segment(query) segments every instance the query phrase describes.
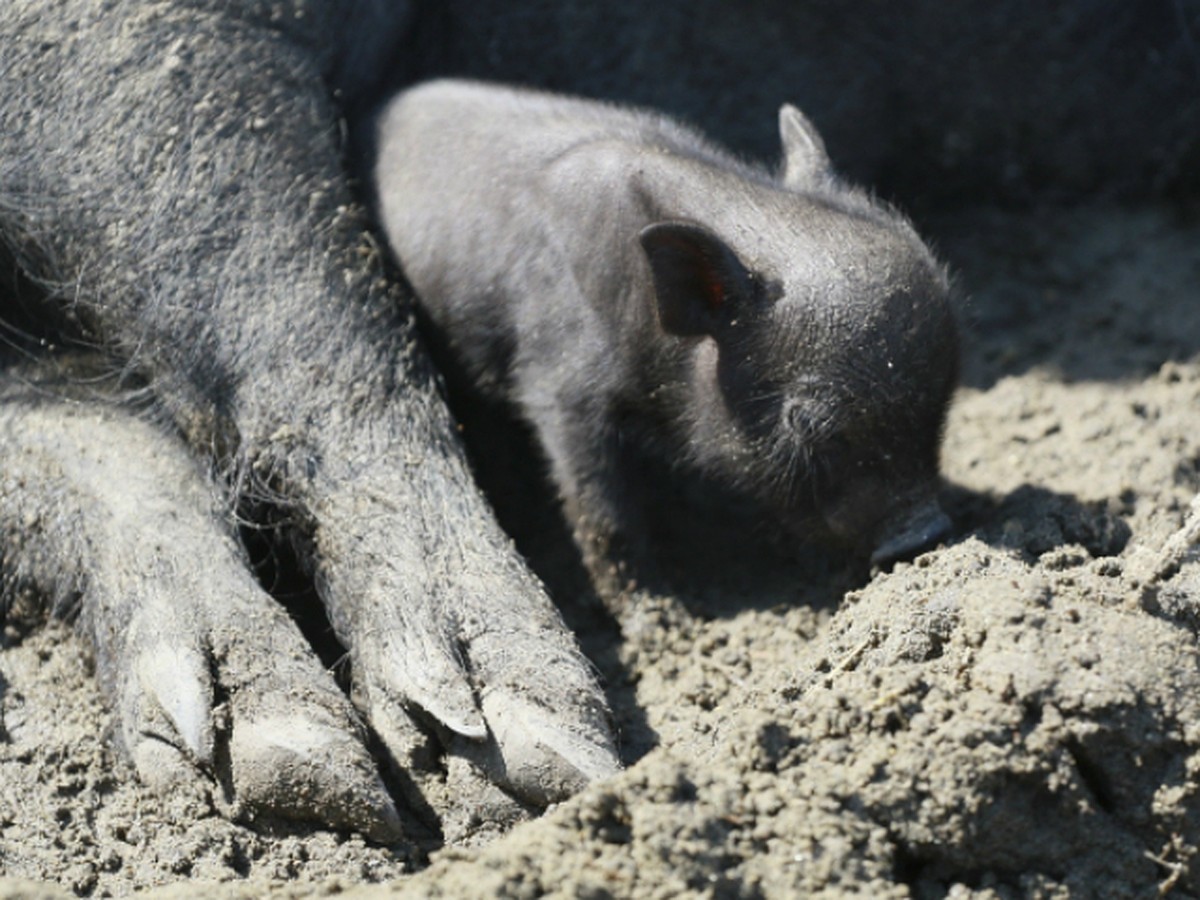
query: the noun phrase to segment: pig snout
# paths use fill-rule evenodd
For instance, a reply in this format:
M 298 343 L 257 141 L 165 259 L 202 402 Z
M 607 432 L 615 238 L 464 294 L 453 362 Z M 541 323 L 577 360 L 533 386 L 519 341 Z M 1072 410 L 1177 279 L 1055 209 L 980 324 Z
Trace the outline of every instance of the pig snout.
M 871 566 L 882 566 L 911 557 L 922 551 L 935 545 L 949 534 L 952 528 L 952 522 L 935 499 L 930 498 L 899 516 L 885 522 L 877 535 L 875 546 L 870 557 Z
M 859 548 L 870 557 L 870 565 L 878 567 L 911 557 L 935 545 L 952 531 L 952 523 L 930 490 L 897 498 L 887 498 L 887 490 L 871 490 L 864 486 L 824 510 L 824 522 L 835 535 Z

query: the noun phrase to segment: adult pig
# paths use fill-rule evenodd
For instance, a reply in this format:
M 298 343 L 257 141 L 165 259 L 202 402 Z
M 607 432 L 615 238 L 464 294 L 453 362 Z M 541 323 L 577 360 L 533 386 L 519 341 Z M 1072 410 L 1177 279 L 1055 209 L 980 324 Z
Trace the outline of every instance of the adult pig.
M 232 814 L 313 819 L 391 840 L 403 823 L 364 743 L 366 718 L 382 753 L 424 797 L 467 795 L 441 786 L 440 754 L 472 758 L 486 776 L 525 803 L 541 806 L 619 768 L 602 691 L 545 591 L 519 558 L 476 486 L 407 315 L 368 248 L 345 173 L 339 117 L 370 72 L 370 48 L 399 33 L 406 3 L 12 0 L 0 8 L 0 381 L 0 608 L 23 594 L 50 599 L 56 612 L 73 616 L 94 650 L 119 745 L 148 782 L 218 784 Z M 286 614 L 259 586 L 239 537 L 235 510 L 277 530 L 294 545 L 350 662 L 357 715 Z M 59 372 L 51 347 L 76 344 L 100 353 L 99 374 Z M 9 296 L 14 280 L 29 281 L 29 298 Z
M 703 477 L 769 512 L 797 540 L 825 529 L 885 562 L 937 541 L 950 527 L 936 500 L 940 435 L 957 372 L 956 329 L 945 272 L 902 215 L 836 178 L 817 131 L 796 108 L 784 105 L 779 114 L 785 163 L 779 175 L 744 163 L 685 126 L 660 115 L 547 94 L 448 79 L 398 94 L 379 118 L 374 184 L 387 239 L 438 332 L 474 384 L 514 404 L 535 429 L 587 557 L 617 539 L 643 544 L 643 465 L 654 458 Z

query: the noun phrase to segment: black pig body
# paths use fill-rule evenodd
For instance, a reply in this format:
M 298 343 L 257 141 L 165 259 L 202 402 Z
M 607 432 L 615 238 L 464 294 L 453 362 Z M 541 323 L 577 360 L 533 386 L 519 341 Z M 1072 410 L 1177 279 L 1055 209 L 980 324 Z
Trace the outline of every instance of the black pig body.
M 47 597 L 58 614 L 76 616 L 113 711 L 117 743 L 142 777 L 159 785 L 215 779 L 236 814 L 314 819 L 391 841 L 403 822 L 364 742 L 361 713 L 393 764 L 417 781 L 413 795 L 447 797 L 442 816 L 465 791 L 445 791 L 429 722 L 439 723 L 441 742 L 523 803 L 543 805 L 619 768 L 603 694 L 572 636 L 477 489 L 408 317 L 368 246 L 345 171 L 339 119 L 388 37 L 400 34 L 405 4 L 302 2 L 141 3 L 134 0 L 16 0 L 0 4 L 3 92 L 0 102 L 0 614 L 18 596 Z M 288 616 L 257 582 L 239 535 L 235 510 L 292 544 L 350 661 L 357 714 Z M 68 364 L 56 358 L 63 345 L 88 357 Z
M 922 547 L 943 534 L 949 523 L 935 501 L 940 433 L 957 372 L 956 331 L 945 273 L 903 217 L 835 178 L 818 133 L 796 109 L 785 105 L 779 115 L 786 164 L 780 176 L 746 164 L 669 118 L 591 102 L 466 82 L 443 81 L 398 95 L 379 121 L 376 191 L 388 239 L 429 316 L 475 385 L 514 403 L 536 430 L 579 536 L 641 538 L 638 474 L 648 456 L 703 475 L 771 512 L 784 530 L 804 538 L 819 524 L 884 561 Z

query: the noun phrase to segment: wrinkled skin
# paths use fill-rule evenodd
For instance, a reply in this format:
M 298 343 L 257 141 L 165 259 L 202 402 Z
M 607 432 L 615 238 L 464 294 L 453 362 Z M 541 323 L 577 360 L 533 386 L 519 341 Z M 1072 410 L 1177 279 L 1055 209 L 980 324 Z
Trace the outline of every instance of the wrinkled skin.
M 340 3 L 271 10 L 260 6 L 18 1 L 0 12 L 5 102 L 0 110 L 0 238 L 45 297 L 5 304 L 42 322 L 60 315 L 77 340 L 106 347 L 108 378 L 76 377 L 74 361 L 7 368 L 0 377 L 0 558 L 9 594 L 30 590 L 54 598 L 64 614 L 76 606 L 117 718 L 117 736 L 143 778 L 159 783 L 201 777 L 225 785 L 235 812 L 311 818 L 385 839 L 399 835 L 400 819 L 363 744 L 364 725 L 287 617 L 255 582 L 236 537 L 234 510 L 251 500 L 284 516 L 337 636 L 348 650 L 359 712 L 399 770 L 427 768 L 435 733 L 448 753 L 468 758 L 522 803 L 538 807 L 618 769 L 604 697 L 547 595 L 497 525 L 472 479 L 397 292 L 390 290 L 367 246 L 342 171 L 340 132 L 329 79 L 346 69 L 335 56 L 339 29 L 357 26 Z M 154 427 L 103 397 L 108 387 L 148 402 Z M 348 39 L 339 43 L 361 64 L 364 48 Z M 88 384 L 82 397 L 62 385 Z
M 689 129 L 663 116 L 551 95 L 445 79 L 400 93 L 379 119 L 374 185 L 388 241 L 438 332 L 477 387 L 515 405 L 536 432 L 585 551 L 628 543 L 648 554 L 639 508 L 648 490 L 638 478 L 648 455 L 674 470 L 692 470 L 761 510 L 800 541 L 812 538 L 817 523 L 884 562 L 922 548 L 950 529 L 936 499 L 939 438 L 958 367 L 957 336 L 945 274 L 904 218 L 837 179 L 820 136 L 799 111 L 786 105 L 779 115 L 785 162 L 780 176 L 746 165 Z

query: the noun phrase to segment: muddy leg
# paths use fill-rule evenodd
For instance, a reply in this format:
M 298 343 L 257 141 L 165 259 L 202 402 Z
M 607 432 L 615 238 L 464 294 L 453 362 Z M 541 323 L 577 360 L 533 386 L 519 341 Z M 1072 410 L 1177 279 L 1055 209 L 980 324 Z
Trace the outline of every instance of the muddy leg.
M 15 0 L 0 7 L 0 30 L 10 102 L 0 110 L 0 236 L 23 251 L 89 334 L 135 368 L 194 450 L 285 506 L 332 623 L 351 653 L 358 698 L 397 763 L 408 766 L 422 737 L 409 712 L 422 711 L 462 738 L 488 747 L 506 763 L 488 774 L 533 799 L 553 798 L 617 766 L 601 691 L 546 595 L 499 528 L 470 476 L 461 447 L 408 319 L 365 240 L 343 172 L 341 133 L 320 48 L 337 40 L 340 4 L 306 4 L 308 14 L 279 26 L 256 5 L 74 1 L 48 15 L 42 2 Z
M 273 814 L 359 829 L 380 840 L 399 836 L 398 816 L 362 742 L 361 728 L 348 700 L 320 665 L 289 616 L 255 582 L 214 487 L 178 442 L 117 408 L 52 400 L 2 375 L 9 390 L 0 392 L 0 544 L 6 581 L 50 597 L 57 615 L 78 615 L 78 626 L 94 647 L 98 677 L 116 712 L 118 742 L 145 781 L 164 788 L 179 780 L 217 779 L 231 795 L 224 798 L 237 815 Z

